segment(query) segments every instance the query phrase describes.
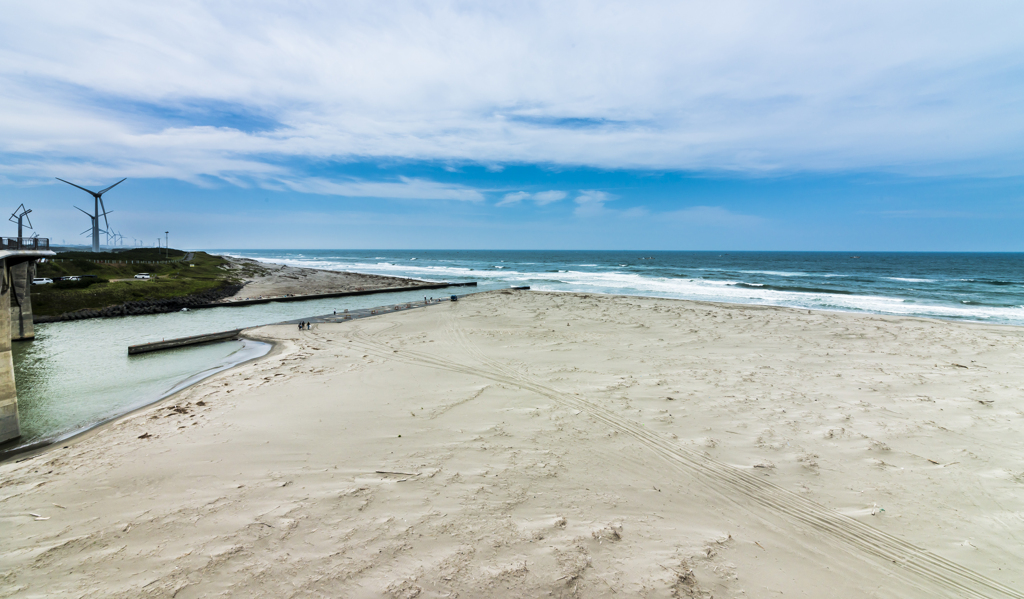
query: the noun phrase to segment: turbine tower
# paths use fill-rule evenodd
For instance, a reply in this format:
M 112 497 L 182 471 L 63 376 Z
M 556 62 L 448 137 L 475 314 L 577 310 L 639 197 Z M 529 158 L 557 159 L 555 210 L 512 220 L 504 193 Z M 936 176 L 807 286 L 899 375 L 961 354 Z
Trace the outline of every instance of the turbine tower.
M 22 203 L 10 217 L 9 220 L 18 224 L 18 235 L 19 241 L 23 236 L 23 221 L 27 221 L 27 226 L 30 230 L 33 228 L 30 220 L 27 215 L 33 211 L 30 209 L 26 209 Z
M 56 178 L 59 180 L 87 192 L 94 197 L 94 213 L 90 214 L 81 208 L 75 207 L 90 217 L 92 224 L 91 228 L 92 234 L 92 252 L 100 252 L 100 236 L 99 219 L 101 215 L 104 219 L 105 225 L 109 230 L 109 222 L 107 218 L 108 213 L 103 204 L 102 195 L 125 180 L 125 178 L 110 186 L 100 191 L 95 192 L 62 179 Z M 101 231 L 106 232 L 106 230 Z

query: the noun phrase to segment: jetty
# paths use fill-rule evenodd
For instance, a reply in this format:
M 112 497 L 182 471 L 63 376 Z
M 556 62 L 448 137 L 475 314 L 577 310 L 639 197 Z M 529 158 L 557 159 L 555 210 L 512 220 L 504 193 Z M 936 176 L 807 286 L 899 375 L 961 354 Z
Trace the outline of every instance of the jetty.
M 235 329 L 233 330 L 185 337 L 133 345 L 128 347 L 128 354 L 132 355 L 207 343 L 237 339 L 239 335 L 244 329 Z
M 361 290 L 325 293 L 263 297 L 243 300 L 223 301 L 193 306 L 189 309 L 245 306 L 275 302 L 290 302 L 370 295 L 374 294 L 432 290 L 454 287 L 474 287 L 479 284 L 475 281 L 470 282 L 454 283 L 445 282 L 437 283 L 426 283 L 414 285 L 397 287 L 385 287 Z
M 296 325 L 302 322 L 313 324 L 338 323 L 394 312 L 414 309 L 449 301 L 454 301 L 458 296 L 436 299 L 431 302 L 403 302 L 398 304 L 350 310 L 317 316 L 295 319 L 274 323 L 278 325 L 286 324 Z M 130 355 L 173 349 L 190 346 L 238 339 L 245 328 L 232 330 L 170 339 L 133 345 L 126 349 Z

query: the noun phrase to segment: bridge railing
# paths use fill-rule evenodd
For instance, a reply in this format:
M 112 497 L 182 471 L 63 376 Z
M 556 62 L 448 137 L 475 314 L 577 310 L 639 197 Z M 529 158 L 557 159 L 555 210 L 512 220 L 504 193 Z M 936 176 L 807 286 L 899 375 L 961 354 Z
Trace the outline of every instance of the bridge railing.
M 49 238 L 38 238 L 0 237 L 0 250 L 49 250 Z

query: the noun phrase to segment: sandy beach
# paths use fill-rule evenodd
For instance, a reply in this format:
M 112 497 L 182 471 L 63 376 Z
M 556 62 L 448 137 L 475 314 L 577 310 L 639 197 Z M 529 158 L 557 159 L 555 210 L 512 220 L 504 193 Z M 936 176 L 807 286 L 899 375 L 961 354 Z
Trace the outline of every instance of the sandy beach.
M 291 295 L 310 295 L 407 286 L 421 282 L 413 279 L 398 277 L 297 267 L 256 261 L 251 259 L 225 256 L 234 271 L 243 277 L 244 286 L 238 293 L 220 301 L 226 302 L 263 297 L 277 297 Z
M 1023 597 L 1024 579 L 1024 329 L 882 316 L 629 297 L 501 291 L 468 296 L 462 300 L 299 332 L 292 325 L 251 329 L 250 336 L 276 343 L 270 355 L 228 371 L 62 446 L 0 468 L 0 597 L 789 597 Z

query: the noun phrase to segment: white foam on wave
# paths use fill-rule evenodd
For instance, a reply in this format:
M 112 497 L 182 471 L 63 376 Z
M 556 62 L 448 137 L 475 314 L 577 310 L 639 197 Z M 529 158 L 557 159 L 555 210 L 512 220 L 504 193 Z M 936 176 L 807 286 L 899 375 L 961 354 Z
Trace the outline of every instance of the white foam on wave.
M 936 280 L 934 279 L 910 278 L 896 277 L 885 277 L 889 280 L 904 282 L 936 282 Z
M 773 271 L 751 270 L 740 270 L 736 272 L 748 274 L 762 274 L 766 275 L 788 277 L 807 276 L 811 276 L 809 273 L 796 271 Z
M 534 289 L 556 291 L 581 291 L 633 295 L 640 295 L 709 301 L 815 309 L 866 312 L 884 314 L 970 320 L 1024 324 L 1024 308 L 1012 307 L 964 306 L 912 303 L 893 297 L 774 290 L 747 284 L 741 287 L 734 281 L 714 281 L 699 279 L 679 279 L 659 277 L 646 277 L 630 273 L 595 273 L 572 271 L 558 276 L 565 287 L 544 283 L 532 285 Z
M 483 285 L 529 285 L 534 289 L 542 291 L 565 291 L 646 296 L 787 307 L 982 321 L 1024 325 L 1024 306 L 1001 307 L 976 305 L 932 304 L 906 301 L 896 297 L 856 295 L 820 292 L 787 291 L 765 288 L 762 284 L 740 281 L 645 276 L 634 272 L 560 270 L 556 273 L 540 272 L 525 272 L 494 266 L 490 268 L 474 262 L 472 266 L 377 263 L 354 261 L 300 259 L 271 259 L 255 258 L 260 261 L 300 267 L 350 271 L 413 278 L 432 281 L 459 279 L 477 279 Z M 778 271 L 757 271 L 763 273 L 773 273 Z M 782 276 L 796 276 L 793 272 Z

